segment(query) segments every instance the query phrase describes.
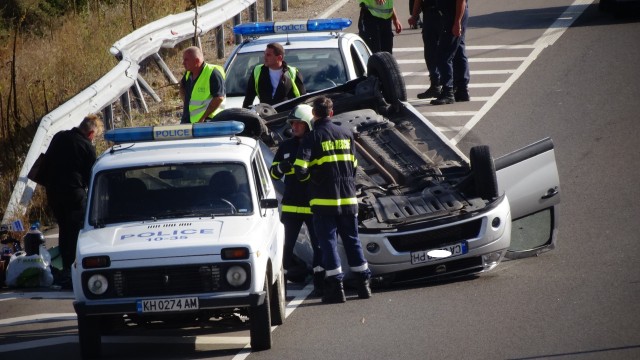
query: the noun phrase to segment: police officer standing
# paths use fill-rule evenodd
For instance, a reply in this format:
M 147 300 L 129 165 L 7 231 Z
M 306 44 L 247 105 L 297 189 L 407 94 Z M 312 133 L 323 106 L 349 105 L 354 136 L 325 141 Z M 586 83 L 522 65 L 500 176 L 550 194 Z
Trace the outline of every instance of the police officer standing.
M 322 296 L 325 273 L 322 264 L 321 253 L 313 225 L 311 210 L 309 203 L 308 182 L 302 182 L 294 175 L 293 164 L 303 137 L 312 130 L 313 115 L 311 106 L 303 104 L 297 106 L 291 111 L 287 121 L 292 127 L 293 137 L 283 142 L 276 152 L 270 170 L 271 177 L 275 180 L 280 180 L 284 175 L 284 192 L 281 202 L 281 221 L 284 226 L 285 233 L 283 262 L 285 274 L 289 280 L 295 281 L 294 269 L 293 252 L 302 224 L 306 225 L 310 238 L 313 252 L 314 296 Z
M 468 8 L 466 0 L 437 0 L 438 8 L 442 13 L 442 28 L 438 46 L 438 67 L 442 88 L 440 96 L 430 102 L 433 105 L 438 105 L 451 104 L 457 101 L 469 101 L 468 85 L 470 77 L 468 62 L 465 46 L 465 38 L 468 16 Z
M 393 45 L 393 33 L 391 29 L 391 23 L 395 27 L 396 33 L 402 32 L 402 26 L 396 15 L 393 0 L 358 0 L 361 8 L 358 23 L 359 36 L 364 39 L 366 43 L 373 53 L 381 52 L 382 51 L 392 53 Z
M 333 114 L 333 104 L 330 98 L 322 96 L 313 100 L 313 110 L 314 120 L 313 131 L 304 138 L 298 152 L 294 166 L 295 173 L 301 181 L 310 181 L 309 188 L 311 210 L 313 214 L 313 223 L 323 256 L 323 264 L 326 271 L 324 294 L 321 300 L 325 303 L 341 303 L 346 301 L 343 286 L 344 274 L 341 267 L 341 262 L 337 249 L 337 234 L 341 237 L 346 253 L 349 266 L 356 277 L 356 287 L 359 298 L 366 299 L 371 296 L 370 283 L 371 273 L 364 255 L 358 233 L 357 213 L 358 208 L 355 185 L 357 161 L 355 155 L 355 141 L 352 133 L 348 130 L 332 123 L 330 118 Z
M 203 122 L 213 117 L 223 110 L 226 97 L 225 84 L 225 72 L 222 66 L 205 63 L 201 49 L 195 46 L 186 49 L 183 53 L 183 65 L 186 71 L 180 82 L 180 94 L 184 102 L 183 111 L 181 122 L 185 124 Z
M 422 38 L 424 46 L 423 51 L 425 61 L 429 73 L 430 83 L 430 87 L 425 91 L 417 95 L 418 99 L 437 98 L 440 94 L 442 87 L 440 84 L 440 74 L 438 68 L 438 46 L 442 25 L 442 19 L 439 11 L 437 7 L 437 0 L 414 0 L 412 12 L 412 16 L 408 21 L 411 26 L 417 26 L 420 19 L 420 10 L 423 15 Z
M 260 103 L 266 103 L 271 105 L 306 94 L 306 90 L 304 86 L 302 74 L 294 67 L 287 64 L 284 60 L 285 51 L 282 45 L 278 43 L 271 43 L 267 45 L 264 54 L 264 64 L 260 64 L 255 66 L 252 72 L 253 76 L 249 77 L 247 85 L 245 97 L 243 103 L 243 107 L 247 108 L 252 105 L 257 94 Z

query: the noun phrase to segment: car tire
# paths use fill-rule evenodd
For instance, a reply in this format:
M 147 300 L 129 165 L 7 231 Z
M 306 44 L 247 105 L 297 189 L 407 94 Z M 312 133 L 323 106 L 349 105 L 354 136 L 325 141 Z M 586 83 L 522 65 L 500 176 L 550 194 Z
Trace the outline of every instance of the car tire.
M 271 288 L 271 293 L 272 295 L 270 299 L 271 313 L 271 325 L 274 326 L 282 325 L 284 323 L 286 312 L 286 288 L 284 276 L 284 271 L 282 265 L 274 283 Z
M 396 60 L 389 52 L 379 52 L 373 54 L 369 59 L 367 65 L 367 76 L 375 76 L 380 80 L 382 87 L 382 92 L 384 99 L 398 110 L 400 101 L 406 101 L 407 99 L 405 83 Z
M 241 122 L 245 125 L 244 130 L 239 135 L 253 137 L 259 137 L 268 130 L 262 118 L 255 113 L 255 112 L 248 109 L 240 108 L 230 108 L 222 111 L 212 118 L 212 122 L 219 121 L 226 121 L 233 120 Z
M 78 334 L 81 356 L 84 359 L 101 358 L 101 329 L 100 325 L 101 321 L 100 317 L 93 317 L 77 314 L 78 330 Z
M 492 199 L 498 196 L 498 189 L 496 173 L 494 161 L 491 155 L 489 145 L 473 146 L 470 151 L 470 158 L 471 168 L 474 180 L 476 195 L 484 199 Z
M 260 305 L 250 307 L 250 343 L 253 351 L 261 351 L 270 349 L 272 345 L 270 304 L 269 287 L 270 289 L 268 277 L 265 277 L 264 289 L 265 293 L 265 297 L 263 303 Z

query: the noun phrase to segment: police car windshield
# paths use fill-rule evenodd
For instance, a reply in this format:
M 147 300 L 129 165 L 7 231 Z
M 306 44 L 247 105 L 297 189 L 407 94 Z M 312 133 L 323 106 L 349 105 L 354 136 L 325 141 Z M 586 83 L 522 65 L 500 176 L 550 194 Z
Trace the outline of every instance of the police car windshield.
M 94 180 L 89 210 L 89 224 L 100 227 L 113 223 L 191 217 L 204 217 L 222 215 L 247 215 L 253 211 L 248 183 L 247 172 L 243 164 L 232 163 L 213 163 L 209 164 L 179 164 L 108 170 L 97 173 Z
M 305 87 L 307 92 L 311 92 L 321 90 L 343 84 L 347 81 L 347 74 L 345 70 L 345 65 L 338 49 L 323 48 L 321 49 L 286 49 L 285 60 L 286 63 L 299 69 L 302 74 Z M 226 71 L 226 92 L 227 96 L 244 96 L 249 76 L 253 76 L 252 72 L 255 65 L 263 64 L 263 52 L 257 52 L 239 53 L 233 60 Z

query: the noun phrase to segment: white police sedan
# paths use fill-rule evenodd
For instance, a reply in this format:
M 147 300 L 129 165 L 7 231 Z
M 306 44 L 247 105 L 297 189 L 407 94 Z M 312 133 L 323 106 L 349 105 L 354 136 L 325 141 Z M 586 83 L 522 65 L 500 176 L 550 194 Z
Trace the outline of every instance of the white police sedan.
M 285 62 L 298 68 L 302 75 L 307 92 L 317 91 L 343 84 L 366 74 L 367 64 L 371 52 L 363 40 L 356 34 L 341 32 L 352 24 L 351 19 L 337 18 L 299 21 L 246 23 L 234 26 L 234 32 L 245 37 L 243 43 L 236 47 L 225 63 L 227 100 L 225 108 L 240 108 L 242 104 L 248 80 L 255 66 L 263 63 L 263 55 L 267 44 L 274 42 L 282 44 L 285 49 Z

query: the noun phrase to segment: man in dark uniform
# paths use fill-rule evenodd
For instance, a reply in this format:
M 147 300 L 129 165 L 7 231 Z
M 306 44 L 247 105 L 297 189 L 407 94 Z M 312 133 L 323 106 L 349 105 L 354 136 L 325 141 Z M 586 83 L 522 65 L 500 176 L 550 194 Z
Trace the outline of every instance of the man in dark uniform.
M 287 64 L 284 60 L 285 51 L 282 45 L 278 43 L 271 43 L 267 45 L 264 54 L 264 63 L 255 66 L 248 80 L 245 97 L 243 103 L 243 107 L 247 108 L 252 105 L 257 94 L 260 103 L 266 103 L 271 105 L 306 94 L 302 75 L 298 69 Z
M 78 127 L 57 133 L 53 138 L 46 153 L 46 161 L 47 180 L 45 184 L 48 202 L 56 219 L 59 229 L 59 248 L 63 266 L 61 283 L 63 287 L 71 286 L 70 281 L 71 266 L 75 260 L 75 254 L 79 232 L 81 230 L 92 166 L 96 160 L 96 151 L 92 141 L 103 132 L 103 124 L 97 115 L 91 114 L 84 118 Z
M 417 95 L 418 99 L 437 98 L 440 94 L 442 87 L 440 84 L 440 74 L 438 68 L 438 62 L 439 58 L 437 53 L 438 49 L 438 44 L 442 26 L 442 20 L 440 12 L 437 8 L 437 0 L 415 0 L 412 12 L 412 16 L 408 21 L 411 26 L 416 26 L 420 18 L 420 12 L 422 11 L 423 17 L 422 36 L 424 47 L 423 49 L 425 62 L 429 73 L 430 83 L 430 87 L 425 91 Z
M 294 274 L 295 266 L 293 259 L 293 252 L 302 224 L 306 225 L 310 237 L 313 254 L 314 296 L 322 296 L 325 273 L 322 264 L 321 253 L 313 225 L 311 209 L 309 203 L 308 182 L 302 182 L 294 175 L 293 166 L 299 146 L 304 136 L 312 130 L 313 115 L 311 105 L 301 104 L 292 109 L 287 120 L 292 128 L 293 137 L 283 142 L 276 152 L 270 170 L 271 177 L 275 180 L 280 180 L 284 175 L 284 192 L 281 202 L 281 221 L 284 226 L 285 233 L 283 262 L 285 274 L 290 281 L 303 281 L 306 274 L 306 267 L 301 279 L 296 279 L 300 274 Z
M 311 210 L 313 214 L 313 224 L 322 250 L 323 264 L 326 274 L 324 294 L 321 300 L 325 303 L 341 303 L 346 301 L 343 286 L 344 274 L 341 267 L 341 262 L 337 249 L 337 235 L 339 234 L 346 252 L 348 263 L 356 278 L 356 287 L 359 298 L 366 299 L 371 296 L 370 283 L 371 273 L 364 255 L 358 233 L 358 223 L 357 218 L 358 208 L 355 185 L 357 161 L 355 155 L 355 141 L 351 131 L 332 123 L 330 118 L 333 114 L 331 99 L 321 96 L 313 100 L 313 110 L 314 120 L 313 131 L 304 138 L 298 152 L 294 166 L 295 173 L 301 181 L 310 181 L 309 188 Z
M 470 79 L 468 61 L 465 48 L 465 38 L 468 16 L 468 8 L 466 0 L 438 0 L 438 8 L 442 13 L 442 28 L 438 48 L 438 70 L 440 74 L 442 89 L 439 97 L 431 101 L 432 105 L 452 104 L 456 101 L 469 101 L 468 84 Z

